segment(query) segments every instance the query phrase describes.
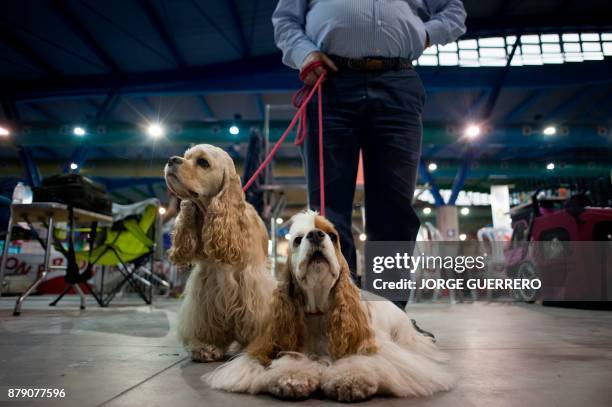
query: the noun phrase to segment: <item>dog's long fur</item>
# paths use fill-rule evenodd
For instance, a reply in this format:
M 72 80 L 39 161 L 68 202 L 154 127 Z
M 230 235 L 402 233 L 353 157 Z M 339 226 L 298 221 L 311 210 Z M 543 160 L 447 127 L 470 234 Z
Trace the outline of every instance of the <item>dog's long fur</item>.
M 182 199 L 180 212 L 176 220 L 172 236 L 172 246 L 168 256 L 177 265 L 194 265 L 188 280 L 178 319 L 178 336 L 196 361 L 209 361 L 221 359 L 229 346 L 235 341 L 245 347 L 261 330 L 275 282 L 267 266 L 267 252 L 268 236 L 264 224 L 252 206 L 246 202 L 233 162 L 227 153 L 221 149 L 210 145 L 198 145 L 187 150 L 183 157 L 171 157 L 165 169 L 167 186 Z
M 337 233 L 330 222 L 313 212 L 307 212 L 295 216 L 290 233 L 292 242 L 286 268 L 275 291 L 270 318 L 264 333 L 249 345 L 246 352 L 203 378 L 213 387 L 230 391 L 256 393 L 267 392 L 283 398 L 305 398 L 319 388 L 330 398 L 346 401 L 357 401 L 379 394 L 401 397 L 414 396 L 426 396 L 452 387 L 453 379 L 438 362 L 446 359 L 429 338 L 418 333 L 405 313 L 388 301 L 361 301 L 359 290 L 350 279 L 347 265 L 340 250 Z M 322 242 L 304 242 L 311 231 L 322 231 L 325 236 Z

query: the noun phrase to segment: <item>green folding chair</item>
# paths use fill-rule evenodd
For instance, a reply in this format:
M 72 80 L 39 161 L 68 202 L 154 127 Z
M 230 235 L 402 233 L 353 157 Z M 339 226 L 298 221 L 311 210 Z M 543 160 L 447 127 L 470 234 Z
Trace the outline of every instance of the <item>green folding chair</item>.
M 100 295 L 100 305 L 104 307 L 109 305 L 118 292 L 128 283 L 147 304 L 151 304 L 153 296 L 153 280 L 169 289 L 169 284 L 164 280 L 153 274 L 152 267 L 154 259 L 160 257 L 156 249 L 162 246 L 157 244 L 160 231 L 158 214 L 159 202 L 155 198 L 131 205 L 113 205 L 113 216 L 115 220 L 110 227 L 97 227 L 97 243 L 91 251 L 87 250 L 75 252 L 77 261 L 86 261 L 93 265 L 108 266 L 115 266 L 124 278 L 104 298 L 104 283 L 106 267 L 102 268 Z M 55 305 L 70 289 L 70 284 L 63 293 L 49 305 Z M 150 261 L 151 270 L 145 269 L 144 264 Z M 77 229 L 81 232 L 91 232 L 91 229 Z M 139 274 L 144 273 L 148 279 Z

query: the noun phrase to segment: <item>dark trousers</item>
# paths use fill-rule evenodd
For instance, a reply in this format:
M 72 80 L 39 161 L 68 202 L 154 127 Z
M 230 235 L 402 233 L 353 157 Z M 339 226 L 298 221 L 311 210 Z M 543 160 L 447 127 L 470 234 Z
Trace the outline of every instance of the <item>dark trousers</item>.
M 343 70 L 328 77 L 323 85 L 323 114 L 326 215 L 339 231 L 342 251 L 355 278 L 356 268 L 356 254 L 351 227 L 353 202 L 360 149 L 363 153 L 366 223 L 367 239 L 373 241 L 415 241 L 420 222 L 411 204 L 414 193 L 422 140 L 422 115 L 425 93 L 420 77 L 414 70 L 372 71 Z M 316 95 L 308 106 L 308 123 L 309 133 L 303 148 L 304 165 L 307 178 L 309 205 L 312 209 L 319 209 L 318 121 Z

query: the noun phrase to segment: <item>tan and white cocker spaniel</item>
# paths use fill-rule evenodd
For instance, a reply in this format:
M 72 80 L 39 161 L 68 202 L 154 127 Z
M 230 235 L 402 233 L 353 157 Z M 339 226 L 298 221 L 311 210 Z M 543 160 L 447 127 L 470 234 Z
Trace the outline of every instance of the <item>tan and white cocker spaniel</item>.
M 186 285 L 183 302 L 178 315 L 178 336 L 191 354 L 193 360 L 203 362 L 221 359 L 230 345 L 235 342 L 244 347 L 260 334 L 276 282 L 272 276 L 267 265 L 268 234 L 263 222 L 254 209 L 245 199 L 232 159 L 225 151 L 215 146 L 203 144 L 188 149 L 182 157 L 174 156 L 169 159 L 164 170 L 167 187 L 182 200 L 180 210 L 172 235 L 172 246 L 169 252 L 170 259 L 177 265 L 194 265 Z
M 236 392 L 269 393 L 282 398 L 304 398 L 321 389 L 328 398 L 344 401 L 359 401 L 377 394 L 401 397 L 430 395 L 436 392 L 450 389 L 454 383 L 452 377 L 440 364 L 445 358 L 429 337 L 417 332 L 407 315 L 392 303 L 386 300 L 362 301 L 359 290 L 350 278 L 347 264 L 340 250 L 338 234 L 331 223 L 314 212 L 310 211 L 294 216 L 290 232 L 290 248 L 286 268 L 281 274 L 279 284 L 275 291 L 265 331 L 248 346 L 245 352 L 203 377 L 211 387 Z

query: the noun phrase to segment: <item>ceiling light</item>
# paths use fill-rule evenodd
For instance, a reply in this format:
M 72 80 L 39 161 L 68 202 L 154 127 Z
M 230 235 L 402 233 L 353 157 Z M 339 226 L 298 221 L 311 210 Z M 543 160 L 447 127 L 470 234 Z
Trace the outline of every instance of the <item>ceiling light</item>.
M 288 232 L 286 235 L 285 233 L 285 238 L 286 240 L 290 240 L 291 238 L 291 236 Z
M 77 126 L 73 128 L 73 134 L 77 136 L 82 136 L 86 135 L 86 130 L 83 128 L 79 126 Z
M 463 216 L 465 216 L 469 215 L 470 211 L 471 210 L 467 207 L 465 207 L 461 208 L 461 211 L 460 211 Z
M 10 131 L 6 128 L 2 127 L 0 127 L 0 136 L 8 136 L 10 135 Z
M 424 208 L 423 209 L 423 213 L 426 215 L 430 215 L 432 211 L 430 207 L 426 207 Z
M 281 218 L 276 218 L 276 222 L 279 226 L 280 225 L 283 223 L 283 219 Z
M 551 136 L 556 134 L 557 130 L 556 127 L 552 126 L 548 126 L 543 129 L 543 134 L 547 136 Z
M 366 241 L 367 237 L 365 233 L 361 233 L 359 236 L 359 240 L 363 242 Z
M 78 169 L 78 164 L 77 164 L 73 162 L 73 163 L 70 164 L 70 168 L 71 170 L 75 170 Z
M 166 212 L 166 208 L 162 206 L 161 205 L 158 209 L 158 213 L 161 215 L 164 215 Z
M 233 135 L 238 135 L 240 131 L 240 130 L 237 125 L 232 125 L 229 129 L 230 134 Z
M 154 124 L 150 124 L 147 130 L 148 134 L 153 138 L 157 138 L 162 137 L 165 131 L 162 125 L 158 123 L 152 123 Z
M 480 126 L 473 124 L 471 124 L 466 127 L 464 134 L 469 138 L 475 138 L 481 134 L 481 130 Z
M 438 167 L 436 163 L 433 162 L 428 165 L 428 170 L 432 172 L 437 170 Z
M 467 235 L 463 233 L 459 235 L 459 239 L 462 241 L 465 241 L 467 239 Z
M 555 164 L 551 162 L 546 165 L 546 169 L 551 171 L 555 169 Z

